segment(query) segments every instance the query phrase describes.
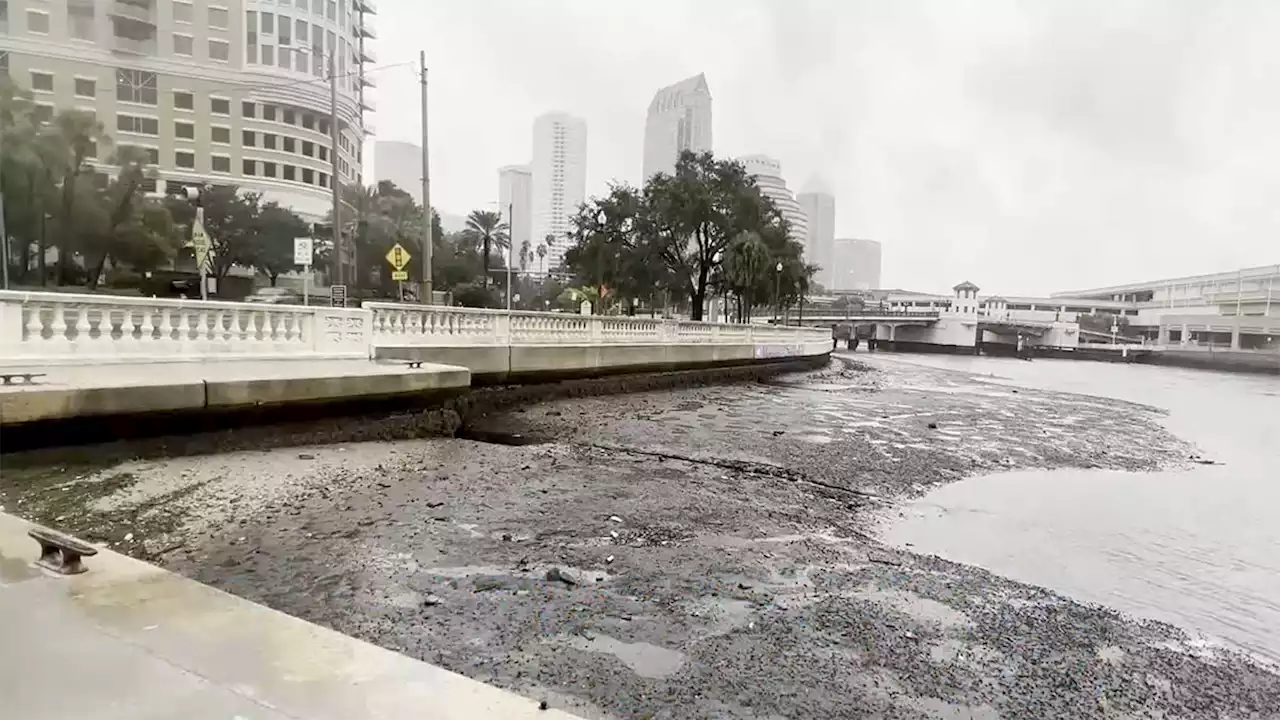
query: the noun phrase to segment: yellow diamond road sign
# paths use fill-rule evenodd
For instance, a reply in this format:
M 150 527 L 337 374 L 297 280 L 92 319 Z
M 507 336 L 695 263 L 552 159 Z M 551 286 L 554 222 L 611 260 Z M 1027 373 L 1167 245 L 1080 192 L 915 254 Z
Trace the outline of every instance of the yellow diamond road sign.
M 407 250 L 397 242 L 388 252 L 385 257 L 394 270 L 398 271 L 402 270 L 409 263 L 411 256 Z

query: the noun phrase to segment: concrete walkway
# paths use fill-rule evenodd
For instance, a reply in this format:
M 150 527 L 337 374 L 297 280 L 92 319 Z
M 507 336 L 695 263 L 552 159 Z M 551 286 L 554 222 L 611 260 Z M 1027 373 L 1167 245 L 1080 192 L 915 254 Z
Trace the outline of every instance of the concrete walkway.
M 45 372 L 34 384 L 0 385 L 0 423 L 10 424 L 88 416 L 170 412 L 346 400 L 420 394 L 469 388 L 472 374 L 466 367 L 427 363 L 412 369 L 405 362 L 383 363 L 366 360 L 299 360 L 166 362 L 143 364 L 110 364 L 33 367 L 5 366 L 0 372 Z
M 574 717 L 555 710 L 541 711 L 537 702 L 374 646 L 235 597 L 105 549 L 87 561 L 89 572 L 71 577 L 55 576 L 29 564 L 39 548 L 26 534 L 31 524 L 0 512 L 0 715 L 27 720 L 170 720 L 270 720 L 312 718 L 320 720 L 528 718 L 567 720 Z

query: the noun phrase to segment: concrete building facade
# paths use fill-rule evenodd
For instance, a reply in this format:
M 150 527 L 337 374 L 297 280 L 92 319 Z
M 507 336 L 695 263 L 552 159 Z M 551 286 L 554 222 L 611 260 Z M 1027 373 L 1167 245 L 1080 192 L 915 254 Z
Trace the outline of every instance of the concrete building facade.
M 584 120 L 564 113 L 553 112 L 542 115 L 535 120 L 533 132 L 533 158 L 530 166 L 532 178 L 532 237 L 548 244 L 547 264 L 549 268 L 558 267 L 569 245 L 568 235 L 572 228 L 570 219 L 585 200 L 587 127 Z
M 712 150 L 712 101 L 705 75 L 700 74 L 658 90 L 651 101 L 646 118 L 641 185 L 656 173 L 672 173 L 680 154 L 685 150 L 703 152 Z
M 521 268 L 518 262 L 521 247 L 527 243 L 531 252 L 537 245 L 533 240 L 532 230 L 533 194 L 532 172 L 528 165 L 514 165 L 504 167 L 499 170 L 499 196 L 500 212 L 504 220 L 508 224 L 511 242 L 507 266 L 514 268 Z
M 882 248 L 879 242 L 866 239 L 842 238 L 834 240 L 833 265 L 833 281 L 829 288 L 834 291 L 862 291 L 878 289 L 881 285 Z
M 410 195 L 418 204 L 422 203 L 422 147 L 416 144 L 400 141 L 379 141 L 374 144 L 374 165 L 373 170 L 377 181 L 390 181 Z
M 374 59 L 371 50 L 373 4 L 368 0 L 298 0 L 291 3 L 255 0 L 6 0 L 0 22 L 0 69 L 20 88 L 32 91 L 39 115 L 50 119 L 60 110 L 76 109 L 94 113 L 115 148 L 131 145 L 146 153 L 156 172 L 146 191 L 164 193 L 186 184 L 236 185 L 289 207 L 308 220 L 321 220 L 331 208 L 332 162 L 336 156 L 339 183 L 362 182 L 362 144 L 371 129 L 363 115 L 374 107 L 368 92 L 375 82 L 364 70 Z M 332 148 L 328 78 L 331 64 L 338 80 L 338 148 Z M 113 173 L 112 156 L 104 147 L 92 162 L 101 173 Z
M 826 289 L 834 289 L 835 273 L 834 259 L 835 231 L 835 198 L 825 183 L 820 178 L 814 177 L 806 184 L 804 191 L 797 196 L 797 201 L 808 222 L 808 231 L 805 240 L 805 254 L 808 262 L 818 265 L 820 269 L 814 279 Z
M 742 157 L 738 159 L 756 182 L 762 194 L 770 199 L 790 225 L 790 238 L 803 246 L 807 241 L 809 230 L 808 218 L 792 193 L 788 188 L 785 180 L 782 176 L 780 162 L 772 157 L 760 154 Z

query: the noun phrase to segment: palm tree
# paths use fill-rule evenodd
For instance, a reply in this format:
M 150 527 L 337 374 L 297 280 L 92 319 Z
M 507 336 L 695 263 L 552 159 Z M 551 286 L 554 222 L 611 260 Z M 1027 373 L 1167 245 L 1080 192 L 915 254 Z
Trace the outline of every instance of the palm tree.
M 539 259 L 541 272 L 545 275 L 545 260 L 547 253 L 547 247 L 545 243 L 540 243 L 536 249 L 536 254 Z
M 548 233 L 544 238 L 544 251 L 541 255 L 545 258 L 551 247 L 554 247 L 556 240 L 553 234 Z M 544 262 L 544 272 L 548 271 Z
M 489 283 L 489 271 L 491 251 L 495 247 L 500 250 L 506 249 L 509 244 L 508 225 L 503 222 L 499 213 L 485 210 L 474 210 L 468 216 L 464 232 L 468 240 L 481 249 L 483 260 L 483 286 L 487 288 Z
M 520 267 L 522 272 L 527 272 L 527 266 L 532 257 L 532 254 L 529 241 L 526 237 L 521 243 L 519 254 Z

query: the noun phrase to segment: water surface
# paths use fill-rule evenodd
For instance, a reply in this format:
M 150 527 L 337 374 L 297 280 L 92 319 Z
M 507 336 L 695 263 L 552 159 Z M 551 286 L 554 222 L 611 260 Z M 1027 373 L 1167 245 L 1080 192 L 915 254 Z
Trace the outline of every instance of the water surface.
M 906 361 L 991 375 L 993 382 L 1111 397 L 1161 407 L 1170 413 L 1162 422 L 1174 433 L 1198 446 L 1203 457 L 1219 464 L 1147 474 L 1092 470 L 1016 471 L 975 478 L 941 487 L 906 507 L 905 518 L 886 526 L 884 539 L 1053 589 L 1080 600 L 1101 603 L 1138 616 L 1164 620 L 1280 663 L 1280 382 L 1277 378 L 1148 366 L 1043 360 L 1031 362 L 996 358 L 913 356 Z

